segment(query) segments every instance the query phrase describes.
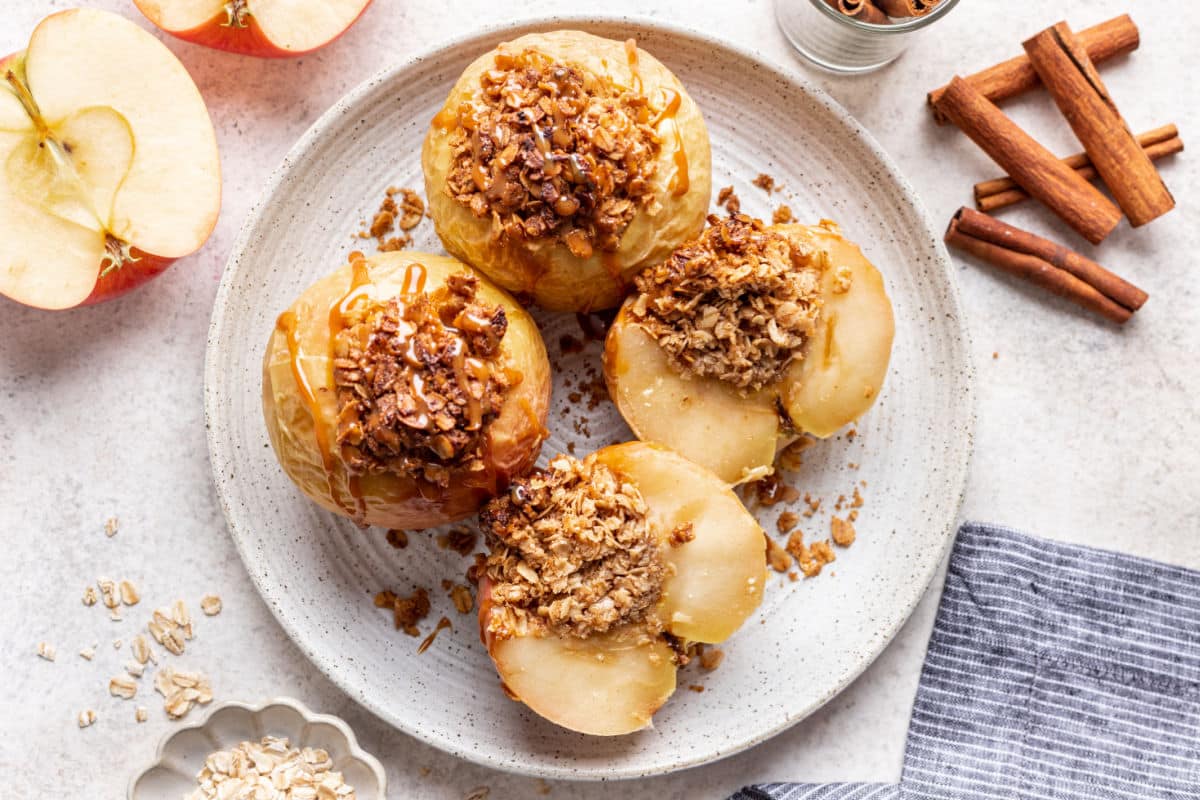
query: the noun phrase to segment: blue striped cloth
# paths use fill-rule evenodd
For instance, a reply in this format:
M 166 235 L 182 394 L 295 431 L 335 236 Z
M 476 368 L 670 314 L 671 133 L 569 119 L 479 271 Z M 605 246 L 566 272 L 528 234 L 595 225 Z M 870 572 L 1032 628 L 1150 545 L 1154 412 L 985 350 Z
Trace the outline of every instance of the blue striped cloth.
M 744 788 L 730 800 L 976 800 L 1034 798 L 1060 800 L 1200 798 L 1200 573 L 1122 554 L 1050 542 L 994 526 L 967 523 L 959 532 L 915 701 L 900 784 L 763 784 Z

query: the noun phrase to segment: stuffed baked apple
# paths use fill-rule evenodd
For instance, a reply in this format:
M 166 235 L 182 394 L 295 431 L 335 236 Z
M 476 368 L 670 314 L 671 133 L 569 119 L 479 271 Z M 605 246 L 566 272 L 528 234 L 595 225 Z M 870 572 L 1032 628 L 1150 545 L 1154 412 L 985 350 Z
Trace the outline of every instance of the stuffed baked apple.
M 506 289 L 524 295 L 551 310 L 593 310 L 618 305 L 633 275 L 662 259 L 701 230 L 710 197 L 710 152 L 707 131 L 699 109 L 670 70 L 630 41 L 623 43 L 575 31 L 525 35 L 480 57 L 466 69 L 432 123 L 422 153 L 426 192 L 436 230 L 450 253 L 474 265 Z
M 675 689 L 678 654 L 691 642 L 716 643 L 728 638 L 758 606 L 766 579 L 762 529 L 729 488 L 713 473 L 658 445 L 636 442 L 607 447 L 581 460 L 563 454 L 527 477 L 514 481 L 507 492 L 486 504 L 480 516 L 490 552 L 479 586 L 481 636 L 508 691 L 540 715 L 571 730 L 597 735 L 619 735 L 644 728 Z
M 534 463 L 544 437 L 550 390 L 549 364 L 540 335 L 531 317 L 507 294 L 455 259 L 418 253 L 390 252 L 366 258 L 354 253 L 350 263 L 312 285 L 280 317 L 266 349 L 263 386 L 264 413 L 270 439 L 282 468 L 305 494 L 323 507 L 354 518 L 360 524 L 412 529 L 430 527 L 465 517 Z
M 803 433 L 826 438 L 867 411 L 879 394 L 889 363 L 894 328 L 892 308 L 879 273 L 831 221 L 810 227 L 789 224 L 769 226 L 741 214 L 712 219 L 703 234 L 636 279 L 637 292 L 628 298 L 610 329 L 605 345 L 605 375 L 611 397 L 639 439 L 659 442 L 706 466 L 731 484 L 763 476 L 771 471 L 777 445 Z

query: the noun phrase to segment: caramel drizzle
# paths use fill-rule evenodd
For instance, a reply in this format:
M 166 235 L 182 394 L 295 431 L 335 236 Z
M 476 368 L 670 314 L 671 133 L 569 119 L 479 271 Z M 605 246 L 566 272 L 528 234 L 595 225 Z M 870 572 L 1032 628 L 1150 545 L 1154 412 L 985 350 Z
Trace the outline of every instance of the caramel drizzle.
M 671 121 L 675 148 L 673 155 L 675 170 L 668 187 L 674 196 L 681 196 L 687 192 L 690 186 L 689 165 L 679 125 L 676 116 L 681 106 L 682 96 L 680 92 L 670 89 L 663 89 L 664 101 L 662 110 L 658 113 L 651 123 L 652 127 L 656 128 L 661 122 Z
M 632 78 L 633 90 L 639 95 L 643 94 L 643 82 L 640 74 L 636 39 L 630 38 L 624 41 L 625 50 L 628 64 Z

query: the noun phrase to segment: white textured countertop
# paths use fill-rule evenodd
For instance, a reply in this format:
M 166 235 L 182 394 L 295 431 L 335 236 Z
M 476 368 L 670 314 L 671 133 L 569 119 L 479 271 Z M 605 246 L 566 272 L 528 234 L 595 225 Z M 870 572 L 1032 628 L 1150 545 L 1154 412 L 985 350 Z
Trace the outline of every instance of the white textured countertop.
M 224 54 L 168 39 L 167 44 L 191 71 L 210 106 L 220 141 L 225 179 L 223 215 L 207 247 L 133 295 L 99 307 L 51 315 L 0 301 L 0 520 L 6 552 L 0 570 L 9 598 L 0 625 L 0 767 L 11 798 L 117 798 L 171 726 L 145 679 L 135 703 L 107 696 L 107 682 L 128 656 L 112 649 L 113 638 L 130 638 L 151 608 L 184 596 L 193 609 L 206 591 L 221 594 L 226 609 L 215 620 L 204 619 L 180 664 L 209 672 L 219 699 L 260 700 L 283 694 L 347 719 L 387 768 L 393 798 L 460 798 L 473 787 L 489 785 L 492 799 L 534 796 L 537 782 L 485 770 L 445 755 L 390 729 L 345 697 L 289 642 L 251 586 L 227 533 L 210 478 L 202 410 L 202 362 L 210 310 L 221 271 L 247 208 L 293 141 L 338 97 L 385 65 L 475 25 L 503 21 L 513 4 L 462 0 L 442 5 L 377 0 L 358 25 L 332 47 L 300 61 L 263 61 Z M 1098 260 L 1147 289 L 1152 299 L 1123 330 L 1116 330 L 1022 284 L 958 259 L 960 283 L 978 364 L 980 409 L 973 468 L 962 515 L 1200 568 L 1200 268 L 1200 185 L 1193 155 L 1184 152 L 1161 167 L 1180 207 L 1136 232 L 1124 223 L 1098 251 Z M 1078 29 L 1131 9 L 1142 31 L 1142 49 L 1100 70 L 1135 131 L 1175 121 L 1188 145 L 1200 146 L 1200 97 L 1190 73 L 1200 35 L 1200 9 L 1100 0 L 1020 5 L 998 0 L 966 0 L 894 65 L 866 78 L 839 78 L 810 70 L 794 56 L 776 27 L 769 0 L 739 3 L 609 0 L 603 11 L 644 13 L 725 35 L 775 61 L 793 64 L 855 114 L 899 163 L 939 225 L 970 198 L 971 184 L 997 170 L 958 132 L 930 124 L 923 93 L 958 71 L 970 71 L 1016 53 L 1023 38 L 1064 16 Z M 938 595 L 935 587 L 882 658 L 843 694 L 796 728 L 742 755 L 682 774 L 620 786 L 622 797 L 717 797 L 755 780 L 893 780 L 898 778 L 908 716 Z M 98 576 L 129 577 L 140 586 L 144 604 L 119 623 L 79 603 L 83 587 Z M 1047 96 L 1034 94 L 1006 106 L 1016 119 L 1057 152 L 1079 149 Z M 61 0 L 4 0 L 0 53 L 21 49 L 37 19 L 68 5 Z M 1029 206 L 1005 218 L 1091 251 L 1046 213 Z M 552 798 L 597 798 L 613 787 L 551 783 Z M 520 3 L 521 16 L 599 8 L 550 0 Z M 94 4 L 145 23 L 128 0 L 93 0 Z M 74 717 L 86 707 L 98 711 L 98 723 L 80 731 Z M 34 655 L 39 640 L 58 646 L 55 664 Z M 135 724 L 133 703 L 150 707 L 150 722 Z M 119 516 L 119 534 L 106 539 L 103 521 Z M 87 663 L 75 653 L 95 643 L 97 658 Z

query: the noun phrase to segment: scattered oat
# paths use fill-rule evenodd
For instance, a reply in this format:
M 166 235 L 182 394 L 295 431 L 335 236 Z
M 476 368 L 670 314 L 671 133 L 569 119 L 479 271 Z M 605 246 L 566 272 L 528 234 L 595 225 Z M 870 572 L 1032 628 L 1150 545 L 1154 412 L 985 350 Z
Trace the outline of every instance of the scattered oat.
M 334 770 L 334 762 L 326 750 L 305 747 L 301 749 L 292 748 L 288 739 L 265 735 L 260 742 L 244 741 L 231 750 L 214 752 L 207 757 L 203 768 L 196 777 L 197 787 L 184 800 L 356 800 L 355 790 L 344 782 L 343 773 Z
M 203 613 L 207 616 L 214 616 L 220 613 L 222 609 L 222 601 L 219 596 L 211 594 L 205 594 L 200 601 L 200 607 Z
M 857 521 L 859 513 L 857 510 L 851 510 L 847 516 L 847 520 L 851 523 Z
M 408 535 L 404 530 L 394 529 L 389 529 L 386 534 L 386 540 L 388 544 L 397 549 L 402 549 L 408 547 Z
M 772 569 L 778 572 L 786 572 L 792 567 L 792 557 L 768 536 L 764 534 L 764 538 L 766 543 L 766 554 L 767 560 Z
M 842 547 L 848 547 L 855 541 L 856 533 L 854 526 L 850 521 L 834 516 L 831 520 L 831 535 L 834 543 Z
M 171 719 L 178 719 L 186 715 L 195 704 L 208 704 L 213 698 L 210 681 L 207 677 L 197 672 L 177 671 L 166 665 L 157 671 L 154 678 L 154 688 L 164 697 L 164 709 Z
M 123 639 L 117 638 L 112 641 L 112 646 L 114 650 L 120 650 L 123 645 Z
M 796 527 L 799 522 L 799 515 L 794 512 L 786 511 L 781 514 L 778 518 L 776 524 L 777 529 L 780 534 L 788 534 Z
M 130 677 L 124 676 L 118 676 L 110 679 L 109 684 L 109 692 L 112 696 L 124 699 L 131 699 L 137 694 L 137 685 Z
M 79 656 L 86 660 L 90 661 L 94 658 L 95 654 L 95 647 L 89 647 L 83 649 L 79 651 Z
M 699 654 L 699 661 L 701 668 L 707 671 L 712 671 L 717 669 L 722 662 L 724 657 L 724 653 L 721 649 L 713 647 L 707 647 Z
M 109 610 L 109 616 L 112 621 L 119 622 L 123 620 L 122 614 L 119 608 L 115 608 Z
M 103 604 L 110 609 L 114 609 L 118 607 L 120 602 L 116 582 L 107 578 L 98 578 L 97 583 Z
M 704 690 L 704 686 L 697 684 L 690 684 L 688 687 L 689 690 L 698 693 L 702 693 Z
M 119 525 L 118 517 L 114 516 L 107 519 L 104 526 L 104 531 L 107 537 L 111 538 L 111 537 L 115 536 L 118 531 Z
M 490 788 L 486 786 L 479 786 L 469 791 L 464 795 L 463 800 L 485 800 L 490 794 Z
M 128 606 L 136 605 L 140 600 L 140 595 L 135 585 L 127 579 L 122 579 L 119 584 L 119 593 L 122 603 Z
M 773 177 L 764 173 L 760 173 L 752 182 L 753 185 L 768 193 L 770 193 L 774 191 L 776 187 L 775 181 Z
M 416 624 L 428 615 L 431 607 L 427 590 L 418 586 L 410 596 L 400 596 L 389 590 L 382 591 L 376 594 L 374 598 L 375 607 L 392 609 L 395 628 L 415 637 L 421 634 Z
M 788 205 L 781 203 L 772 213 L 772 224 L 786 224 L 793 223 L 795 220 L 793 213 Z
M 668 538 L 669 544 L 673 547 L 680 546 L 695 539 L 694 525 L 690 522 L 685 522 L 678 525 L 672 530 Z
M 416 653 L 419 655 L 426 651 L 434 642 L 441 630 L 448 628 L 452 628 L 452 624 L 448 618 L 443 616 L 440 619 L 435 628 L 420 644 Z
M 141 665 L 145 665 L 152 657 L 152 653 L 144 635 L 138 634 L 131 642 L 131 648 L 136 661 Z
M 94 606 L 98 600 L 98 596 L 96 590 L 93 586 L 89 585 L 85 587 L 83 594 L 82 601 L 85 606 Z
M 143 723 L 147 721 L 148 717 L 148 710 L 143 706 L 137 706 L 135 712 L 135 718 L 138 723 Z
M 96 711 L 88 709 L 79 713 L 77 720 L 79 729 L 85 728 L 94 724 L 97 718 Z
M 736 194 L 732 186 L 727 186 L 720 189 L 718 195 L 717 204 L 722 207 L 730 214 L 736 214 L 740 212 L 740 199 Z
M 468 586 L 461 584 L 454 584 L 450 590 L 450 596 L 457 611 L 461 614 L 466 614 L 470 613 L 474 606 L 474 599 Z
M 156 641 L 174 655 L 180 655 L 184 652 L 185 641 L 193 638 L 191 618 L 182 600 L 177 600 L 170 609 L 164 608 L 156 609 L 147 627 L 149 631 Z
M 124 666 L 125 671 L 132 677 L 136 678 L 140 678 L 144 675 L 145 666 L 135 660 L 131 660 L 126 662 Z
M 53 662 L 56 658 L 56 649 L 54 646 L 43 641 L 38 643 L 36 650 L 38 656 L 45 660 Z

